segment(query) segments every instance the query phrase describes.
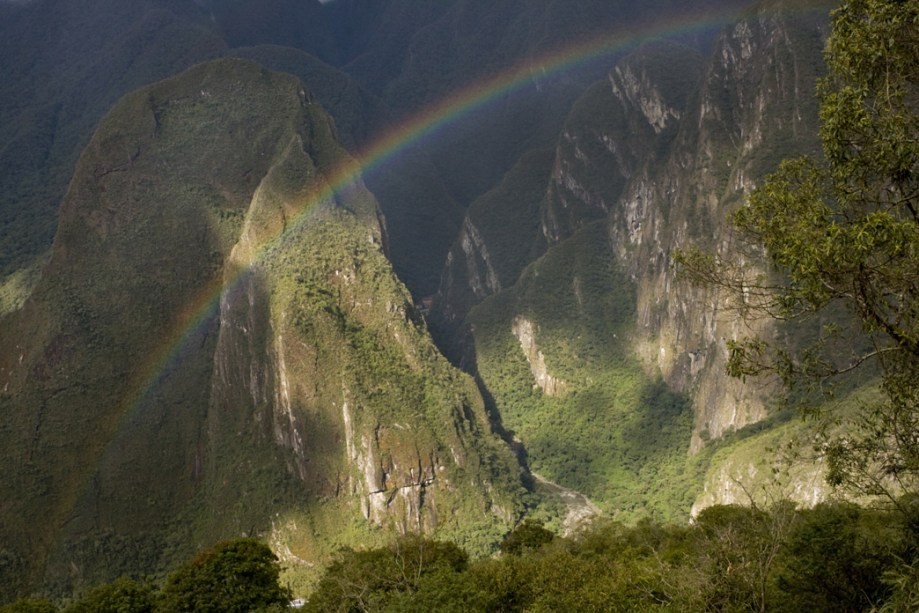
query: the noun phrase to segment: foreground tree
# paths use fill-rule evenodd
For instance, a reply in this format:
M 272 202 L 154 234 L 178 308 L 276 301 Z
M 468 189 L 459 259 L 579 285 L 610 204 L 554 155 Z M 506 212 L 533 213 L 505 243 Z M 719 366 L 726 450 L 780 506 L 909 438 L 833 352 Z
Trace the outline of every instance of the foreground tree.
M 308 611 L 346 613 L 368 611 L 380 611 L 394 607 L 398 610 L 469 610 L 469 606 L 457 608 L 446 601 L 456 599 L 456 594 L 449 594 L 460 587 L 454 581 L 467 567 L 468 555 L 455 544 L 428 539 L 417 535 L 410 534 L 401 537 L 386 547 L 358 551 L 348 548 L 341 550 L 336 559 L 328 568 L 310 598 L 307 607 Z M 428 608 L 409 608 L 407 603 L 419 590 L 424 590 Z
M 52 602 L 44 598 L 27 597 L 18 600 L 4 606 L 0 606 L 0 613 L 57 613 L 58 609 Z
M 507 535 L 499 545 L 499 549 L 502 553 L 512 555 L 520 555 L 530 549 L 537 549 L 543 545 L 552 542 L 555 537 L 554 533 L 544 528 L 543 523 L 539 521 L 527 519 L 515 528 L 512 532 Z
M 162 589 L 159 610 L 174 613 L 183 612 L 208 613 L 244 613 L 260 610 L 268 610 L 275 605 L 285 607 L 290 600 L 290 592 L 279 585 L 280 568 L 277 558 L 268 546 L 254 539 L 239 539 L 220 543 L 198 555 L 171 574 Z
M 829 74 L 820 85 L 822 161 L 806 157 L 786 161 L 751 196 L 749 204 L 734 215 L 742 256 L 765 253 L 772 270 L 744 265 L 757 257 L 718 258 L 695 250 L 682 255 L 679 262 L 691 277 L 726 288 L 745 317 L 767 316 L 820 329 L 812 343 L 799 340 L 808 334 L 799 334 L 793 343 L 779 344 L 771 338 L 751 337 L 730 343 L 729 372 L 736 376 L 777 374 L 789 388 L 792 397 L 818 404 L 813 392 L 825 391 L 835 378 L 868 368 L 879 374 L 882 399 L 865 409 L 858 433 L 827 439 L 824 449 L 831 483 L 852 486 L 870 495 L 917 491 L 919 483 L 919 111 L 919 0 L 846 0 L 833 14 L 832 31 L 825 50 Z
M 871 610 L 890 596 L 891 588 L 884 581 L 885 572 L 897 568 L 898 561 L 909 554 L 909 545 L 903 539 L 903 525 L 889 512 L 866 509 L 847 503 L 824 503 L 799 512 L 792 528 L 783 540 L 783 547 L 776 564 L 775 583 L 778 587 L 776 606 L 780 610 L 855 612 Z
M 121 577 L 110 583 L 95 587 L 65 609 L 63 613 L 154 613 L 156 606 L 156 597 L 154 587 L 150 584 L 138 583 L 126 577 Z

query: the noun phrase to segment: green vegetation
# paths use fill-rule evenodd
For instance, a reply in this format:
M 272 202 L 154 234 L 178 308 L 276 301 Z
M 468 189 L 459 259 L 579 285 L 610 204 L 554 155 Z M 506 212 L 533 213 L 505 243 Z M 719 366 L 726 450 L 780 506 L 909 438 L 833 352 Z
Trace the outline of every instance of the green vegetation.
M 686 456 L 693 421 L 687 400 L 670 392 L 663 383 L 649 378 L 629 349 L 635 301 L 632 283 L 616 268 L 604 222 L 595 222 L 556 247 L 525 270 L 516 286 L 486 300 L 471 312 L 480 375 L 501 413 L 502 423 L 526 445 L 528 460 L 533 470 L 561 485 L 584 493 L 617 518 L 634 520 L 645 515 L 667 520 L 686 518 L 702 478 L 695 460 Z M 532 332 L 531 362 L 541 352 L 548 375 L 558 381 L 553 390 L 539 388 L 519 336 L 528 323 Z
M 309 395 L 293 392 L 296 412 L 332 430 L 303 430 L 303 447 L 310 453 L 317 478 L 331 475 L 370 487 L 350 451 L 342 449 L 342 437 L 351 436 L 358 451 L 375 455 L 388 476 L 382 484 L 396 502 L 400 488 L 431 480 L 416 509 L 399 510 L 397 501 L 385 525 L 391 528 L 436 530 L 435 535 L 456 541 L 476 556 L 490 553 L 518 511 L 521 492 L 519 469 L 508 449 L 491 432 L 485 408 L 471 378 L 452 368 L 431 342 L 405 288 L 394 275 L 366 221 L 338 210 L 314 214 L 307 228 L 265 255 L 262 265 L 270 284 L 271 307 L 276 321 L 287 321 L 289 338 L 297 338 L 302 351 L 290 352 L 300 363 L 288 366 L 292 380 L 311 387 Z M 320 540 L 337 541 L 342 519 L 340 508 L 338 520 Z M 351 407 L 345 433 L 339 423 L 342 401 Z M 364 543 L 367 537 L 359 534 L 341 545 Z M 331 495 L 328 484 L 320 493 Z M 353 508 L 346 515 L 357 517 Z
M 195 495 L 196 479 L 176 477 L 196 474 L 191 467 L 202 462 L 201 426 L 206 414 L 213 360 L 215 312 L 199 311 L 202 293 L 212 292 L 222 277 L 221 264 L 239 233 L 244 207 L 273 160 L 279 140 L 286 144 L 302 120 L 297 81 L 240 61 L 222 61 L 197 67 L 184 74 L 128 95 L 105 117 L 83 155 L 61 211 L 56 247 L 32 294 L 31 307 L 7 315 L 0 332 L 4 347 L 20 347 L 0 357 L 5 373 L 13 373 L 0 394 L 7 418 L 0 436 L 12 468 L 0 477 L 0 490 L 12 504 L 4 512 L 3 541 L 27 567 L 4 569 L 0 576 L 1 591 L 12 594 L 32 583 L 60 581 L 59 590 L 72 590 L 71 581 L 90 583 L 128 573 L 153 570 L 169 524 Z M 168 345 L 180 344 L 187 329 L 189 344 L 170 357 Z
M 153 613 L 156 609 L 157 594 L 153 585 L 149 583 L 139 583 L 126 577 L 120 577 L 112 582 L 94 587 L 64 609 L 66 613 L 121 613 L 125 612 L 140 613 Z M 227 567 L 225 576 L 219 578 L 229 582 L 234 581 L 235 577 Z M 207 585 L 202 583 L 201 587 L 202 593 L 207 589 Z M 178 602 L 174 595 L 172 602 Z M 186 609 L 174 608 L 177 610 L 190 610 Z M 239 587 L 237 579 L 235 587 Z
M 502 554 L 513 555 L 522 555 L 529 550 L 538 549 L 542 546 L 554 540 L 555 536 L 552 532 L 546 529 L 541 522 L 528 519 L 519 525 L 509 534 L 503 539 L 499 548 Z
M 436 541 L 410 535 L 398 539 L 386 547 L 359 551 L 350 549 L 340 551 L 309 598 L 306 610 L 320 613 L 383 610 L 393 601 L 412 601 L 420 591 L 435 591 L 432 595 L 422 596 L 418 605 L 439 603 L 440 599 L 454 597 L 448 589 L 443 593 L 438 586 L 450 582 L 467 569 L 468 555 L 453 543 Z M 442 610 L 438 606 L 427 610 Z
M 848 429 L 829 439 L 822 448 L 832 484 L 854 487 L 860 494 L 890 496 L 916 491 L 919 475 L 916 408 L 919 403 L 919 229 L 917 167 L 919 163 L 919 113 L 916 106 L 919 33 L 919 7 L 916 3 L 851 0 L 836 9 L 826 52 L 829 74 L 820 85 L 823 158 L 803 157 L 787 161 L 751 196 L 749 206 L 738 210 L 733 220 L 749 250 L 765 250 L 772 268 L 768 277 L 731 262 L 719 260 L 697 251 L 683 255 L 682 264 L 695 278 L 727 288 L 750 317 L 764 315 L 813 327 L 812 342 L 788 344 L 757 336 L 732 342 L 729 372 L 738 377 L 773 374 L 781 378 L 794 401 L 808 408 L 819 404 L 838 379 L 847 384 L 857 372 L 877 367 L 883 396 L 863 409 Z
M 349 158 L 335 139 L 334 124 L 294 77 L 268 71 L 249 61 L 225 58 L 127 95 L 104 119 L 80 161 L 63 209 L 55 248 L 27 307 L 6 315 L 0 334 L 3 346 L 19 348 L 0 355 L 2 373 L 0 444 L 9 454 L 11 468 L 0 477 L 4 500 L 0 584 L 4 599 L 41 584 L 51 594 L 64 594 L 117 577 L 161 571 L 203 546 L 234 535 L 284 535 L 292 556 L 305 561 L 296 580 L 309 583 L 308 564 L 323 564 L 335 547 L 380 538 L 385 531 L 426 530 L 455 540 L 477 555 L 489 554 L 520 512 L 519 467 L 508 449 L 491 432 L 484 405 L 472 379 L 452 368 L 434 347 L 408 293 L 384 256 L 376 202 L 359 181 L 318 203 Z M 304 525 L 303 530 L 273 528 L 279 517 Z
M 280 565 L 277 558 L 266 545 L 253 539 L 238 539 L 219 543 L 201 553 L 170 573 L 161 587 L 150 581 L 138 582 L 127 577 L 121 577 L 109 583 L 100 584 L 86 591 L 61 609 L 62 613 L 249 613 L 253 611 L 285 611 L 291 598 L 288 590 L 279 584 Z M 0 608 L 1 613 L 56 613 L 59 609 L 50 600 L 37 598 L 25 598 Z
M 12 9 L 0 22 L 0 54 L 5 59 L 0 67 L 0 188 L 0 279 L 31 263 L 49 248 L 55 231 L 58 207 L 74 171 L 75 163 L 98 122 L 121 96 L 146 84 L 177 74 L 195 63 L 219 56 L 226 45 L 203 23 L 192 19 L 180 9 L 168 10 L 162 2 L 140 1 L 125 3 L 101 1 L 90 6 L 61 8 L 50 3 L 32 3 L 20 10 Z
M 632 527 L 603 519 L 571 537 L 559 538 L 533 522 L 524 522 L 505 539 L 509 549 L 499 556 L 475 560 L 454 543 L 409 535 L 375 546 L 339 549 L 311 592 L 298 594 L 306 600 L 305 610 L 320 612 L 414 611 L 498 612 L 533 611 L 729 611 L 838 613 L 852 611 L 906 612 L 914 607 L 913 595 L 899 580 L 919 546 L 914 505 L 903 500 L 911 515 L 863 508 L 847 503 L 822 503 L 811 509 L 797 509 L 788 502 L 765 507 L 717 506 L 704 510 L 692 524 L 666 525 L 644 519 Z M 284 611 L 291 594 L 279 585 L 279 562 L 266 546 L 249 538 L 219 543 L 171 572 L 162 584 L 121 579 L 91 588 L 61 609 L 65 613 L 88 611 L 130 613 L 170 613 L 182 611 Z M 53 613 L 59 609 L 50 601 L 30 597 L 0 608 L 0 613 Z
M 693 525 L 667 526 L 645 520 L 632 528 L 615 522 L 599 522 L 577 536 L 547 540 L 508 556 L 469 562 L 449 544 L 408 538 L 387 547 L 362 551 L 343 551 L 335 564 L 330 566 L 307 607 L 316 611 L 731 611 L 801 611 L 830 612 L 880 609 L 886 600 L 890 609 L 904 596 L 888 578 L 914 550 L 916 533 L 900 516 L 843 504 L 822 504 L 810 510 L 797 510 L 785 503 L 766 509 L 732 506 L 713 507 L 700 514 Z
M 693 424 L 689 400 L 649 373 L 634 356 L 636 284 L 617 264 L 623 245 L 612 245 L 606 212 L 636 167 L 606 172 L 613 153 L 590 122 L 626 132 L 630 123 L 614 112 L 605 80 L 580 99 L 565 128 L 579 133 L 558 156 L 582 162 L 576 176 L 610 201 L 573 215 L 565 240 L 532 263 L 538 210 L 555 158 L 547 148 L 584 75 L 568 74 L 556 83 L 535 71 L 533 92 L 509 94 L 498 114 L 482 111 L 471 130 L 449 130 L 432 150 L 409 151 L 367 181 L 392 206 L 394 262 L 414 288 L 430 288 L 464 202 L 505 178 L 469 210 L 488 244 L 503 291 L 471 312 L 483 399 L 472 378 L 452 369 L 431 342 L 411 297 L 387 260 L 376 202 L 358 180 L 318 203 L 347 155 L 337 143 L 336 128 L 298 81 L 247 62 L 223 59 L 126 96 L 101 123 L 78 165 L 60 215 L 59 237 L 44 273 L 19 267 L 40 252 L 31 234 L 7 250 L 28 215 L 0 228 L 0 264 L 19 269 L 0 284 L 0 415 L 0 446 L 10 457 L 1 477 L 0 587 L 3 600 L 41 585 L 48 595 L 76 594 L 66 611 L 151 611 L 280 609 L 289 595 L 280 576 L 320 610 L 757 610 L 915 608 L 917 577 L 913 499 L 893 496 L 899 515 L 838 503 L 800 511 L 783 502 L 767 508 L 716 507 L 702 512 L 693 526 L 654 523 L 685 520 L 712 469 L 733 462 L 770 472 L 766 453 L 785 444 L 795 429 L 784 412 L 686 456 Z M 882 403 L 844 440 L 828 429 L 831 478 L 850 483 L 875 474 L 908 482 L 919 474 L 915 436 L 916 368 L 915 87 L 872 64 L 868 84 L 857 88 L 844 77 L 881 57 L 913 75 L 916 15 L 913 1 L 890 7 L 867 1 L 848 4 L 836 24 L 871 22 L 858 7 L 877 9 L 882 26 L 865 41 L 856 34 L 833 35 L 870 52 L 853 58 L 830 47 L 844 84 L 826 95 L 829 169 L 807 162 L 785 166 L 738 217 L 740 227 L 770 250 L 791 284 L 777 304 L 786 316 L 848 301 L 866 326 L 861 335 L 883 365 Z M 460 2 L 417 11 L 430 26 L 404 38 L 413 60 L 388 66 L 377 91 L 401 111 L 417 109 L 572 34 L 590 37 L 627 3 L 589 0 L 583 12 L 544 2 L 520 18 L 514 4 Z M 0 182 L 0 198 L 43 198 L 45 220 L 75 145 L 104 101 L 92 99 L 75 119 L 55 100 L 34 117 L 1 111 L 2 163 L 27 150 Z M 295 50 L 264 46 L 238 52 L 310 77 L 339 115 L 339 131 L 353 147 L 384 123 L 384 106 L 345 77 Z M 554 537 L 566 509 L 541 486 L 523 492 L 519 466 L 491 430 L 492 410 L 525 446 L 528 462 L 540 475 L 590 496 L 619 524 L 600 521 L 583 535 Z M 651 58 L 652 78 L 683 105 L 700 66 L 692 54 L 681 55 L 676 79 L 662 78 L 672 51 Z M 849 368 L 817 354 L 779 355 L 770 365 L 810 376 Z M 222 18 L 238 37 L 271 38 L 275 19 L 246 24 L 246 2 Z M 734 373 L 752 374 L 774 355 L 756 340 L 735 346 Z M 157 582 L 179 560 L 205 545 L 238 534 L 263 535 L 283 558 L 283 566 L 255 539 L 222 543 Z M 192 28 L 178 36 L 182 57 L 163 60 L 163 71 L 221 45 L 208 35 L 198 50 Z M 55 604 L 35 598 L 11 604 L 8 611 L 50 611 Z M 859 222 L 845 204 L 881 204 Z M 771 163 L 779 148 L 749 161 L 753 173 Z M 784 146 L 797 141 L 792 125 L 771 135 Z M 143 79 L 159 73 L 133 55 L 110 54 L 142 65 Z M 391 533 L 419 532 L 446 542 L 413 535 L 388 542 Z M 717 150 L 721 183 L 731 172 Z M 862 173 L 864 152 L 880 163 Z M 816 65 L 794 64 L 806 80 Z M 645 3 L 621 20 L 658 7 Z
M 206 613 L 244 613 L 277 605 L 286 605 L 290 598 L 289 593 L 279 585 L 280 568 L 276 557 L 267 546 L 253 539 L 242 539 L 220 543 L 200 554 L 171 574 L 162 589 L 159 607 L 166 611 Z

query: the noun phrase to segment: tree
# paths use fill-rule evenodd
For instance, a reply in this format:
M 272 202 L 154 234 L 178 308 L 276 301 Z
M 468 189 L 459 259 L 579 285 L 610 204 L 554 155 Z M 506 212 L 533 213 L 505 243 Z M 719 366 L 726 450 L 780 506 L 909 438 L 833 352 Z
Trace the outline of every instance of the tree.
M 29 597 L 17 600 L 4 606 L 0 606 L 0 613 L 57 613 L 58 609 L 52 602 L 44 598 Z
M 245 538 L 220 543 L 203 552 L 171 574 L 161 592 L 160 610 L 176 613 L 181 612 L 210 613 L 230 612 L 245 613 L 278 605 L 286 605 L 290 600 L 290 592 L 279 585 L 280 568 L 277 558 L 268 546 L 254 539 Z
M 779 597 L 776 603 L 780 610 L 796 610 L 846 612 L 867 611 L 889 596 L 891 590 L 883 581 L 885 573 L 895 568 L 898 560 L 905 556 L 908 548 L 903 538 L 902 524 L 892 520 L 890 513 L 864 509 L 849 503 L 822 503 L 813 508 L 800 511 L 783 544 L 783 549 L 777 563 L 776 581 Z
M 697 595 L 702 601 L 694 603 L 695 608 L 707 610 L 729 610 L 770 611 L 771 590 L 770 577 L 795 516 L 793 504 L 777 503 L 769 511 L 752 506 L 726 505 L 707 507 L 696 517 L 696 549 L 693 567 L 704 575 Z
M 530 549 L 538 549 L 543 545 L 552 542 L 555 537 L 554 533 L 546 529 L 541 521 L 527 519 L 519 525 L 502 540 L 499 547 L 500 552 L 511 555 L 521 555 L 526 551 Z
M 825 54 L 829 73 L 819 86 L 823 160 L 805 157 L 784 161 L 733 217 L 743 252 L 766 253 L 769 270 L 743 264 L 745 257 L 720 258 L 692 250 L 679 256 L 678 263 L 695 280 L 715 284 L 732 295 L 745 317 L 768 316 L 794 324 L 805 321 L 818 328 L 814 342 L 779 344 L 774 339 L 755 336 L 730 342 L 729 373 L 739 376 L 778 374 L 793 396 L 810 401 L 832 381 L 861 369 L 878 368 L 883 399 L 864 410 L 860 429 L 827 440 L 824 449 L 831 483 L 849 485 L 871 495 L 915 490 L 919 481 L 919 112 L 919 0 L 845 0 L 835 11 Z
M 122 577 L 110 583 L 95 587 L 65 609 L 65 613 L 152 613 L 155 609 L 156 599 L 154 587 L 149 584 L 140 584 L 126 577 Z
M 383 610 L 400 601 L 403 611 L 407 606 L 406 602 L 424 585 L 430 593 L 436 591 L 437 584 L 451 584 L 467 567 L 468 555 L 455 544 L 427 539 L 421 536 L 410 534 L 397 538 L 390 546 L 360 551 L 347 548 L 340 551 L 335 561 L 329 566 L 309 600 L 306 610 L 327 612 L 336 611 L 344 613 Z M 442 601 L 433 610 L 447 610 Z

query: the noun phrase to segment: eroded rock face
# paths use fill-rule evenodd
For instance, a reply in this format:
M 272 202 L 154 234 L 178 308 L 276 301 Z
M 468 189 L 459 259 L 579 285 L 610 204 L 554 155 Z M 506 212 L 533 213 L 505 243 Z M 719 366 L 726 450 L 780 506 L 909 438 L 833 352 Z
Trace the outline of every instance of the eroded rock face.
M 564 395 L 567 389 L 566 383 L 548 372 L 545 356 L 537 344 L 535 327 L 532 321 L 518 315 L 512 322 L 511 328 L 514 335 L 517 339 L 529 365 L 535 381 L 534 385 L 550 396 L 559 396 Z
M 500 290 L 501 286 L 490 257 L 487 246 L 480 233 L 468 217 L 463 224 L 459 241 L 466 260 L 466 276 L 471 289 L 476 297 L 481 299 Z
M 682 112 L 681 126 L 667 157 L 657 166 L 647 168 L 631 182 L 616 210 L 608 218 L 621 261 L 638 284 L 638 315 L 636 345 L 645 363 L 661 372 L 672 388 L 692 394 L 696 416 L 692 449 L 700 448 L 703 436 L 717 438 L 725 432 L 759 420 L 765 415 L 761 390 L 726 377 L 727 341 L 765 330 L 766 322 L 744 324 L 719 292 L 692 287 L 681 280 L 672 267 L 673 252 L 695 244 L 719 254 L 729 254 L 734 240 L 727 219 L 772 166 L 763 163 L 764 157 L 789 154 L 790 143 L 799 152 L 815 144 L 816 110 L 812 95 L 819 66 L 814 64 L 826 32 L 822 17 L 803 22 L 786 20 L 780 13 L 765 10 L 742 21 L 721 36 L 694 101 Z
M 636 66 L 626 63 L 617 66 L 611 71 L 609 78 L 614 96 L 630 107 L 639 110 L 655 133 L 659 134 L 669 126 L 672 122 L 680 119 L 682 115 L 682 109 L 670 104 L 647 71 L 645 66 Z M 611 138 L 609 142 L 612 149 L 613 142 Z
M 396 279 L 384 254 L 376 202 L 357 177 L 317 203 L 313 194 L 330 194 L 328 175 L 338 173 L 337 166 L 352 164 L 344 153 L 318 136 L 329 124 L 312 125 L 310 143 L 295 139 L 256 190 L 238 242 L 232 247 L 221 305 L 221 327 L 215 359 L 215 372 L 236 374 L 215 378 L 210 428 L 215 446 L 231 450 L 238 428 L 214 427 L 226 409 L 239 416 L 251 415 L 254 422 L 241 426 L 253 436 L 270 438 L 291 475 L 297 478 L 305 496 L 339 499 L 370 523 L 401 532 L 435 532 L 442 516 L 454 527 L 473 518 L 446 511 L 456 498 L 464 498 L 475 512 L 495 519 L 494 509 L 511 508 L 513 501 L 486 492 L 486 483 L 507 477 L 482 470 L 481 454 L 498 453 L 512 478 L 516 471 L 509 452 L 491 432 L 482 402 L 470 381 L 452 370 L 434 348 L 404 286 Z M 215 483 L 233 482 L 224 467 L 216 467 Z M 503 510 L 498 521 L 510 519 Z
M 531 251 L 531 260 L 581 233 L 589 224 L 604 221 L 618 266 L 635 286 L 635 325 L 630 344 L 651 378 L 661 375 L 672 390 L 691 396 L 695 417 L 691 447 L 695 452 L 707 441 L 764 417 L 763 390 L 726 376 L 727 341 L 766 330 L 763 322 L 746 325 L 719 292 L 689 286 L 673 269 L 674 253 L 693 244 L 718 254 L 730 254 L 735 240 L 727 219 L 781 158 L 817 149 L 815 83 L 822 70 L 821 51 L 827 30 L 826 16 L 819 11 L 793 15 L 770 3 L 723 31 L 708 59 L 670 42 L 644 47 L 612 68 L 607 79 L 593 86 L 572 109 L 556 148 L 539 213 L 539 230 Z M 466 304 L 451 313 L 468 312 L 469 296 L 493 295 L 481 272 L 476 277 L 445 273 L 441 312 L 451 312 L 451 297 L 461 293 L 449 286 L 467 285 Z M 488 225 L 479 220 L 476 254 L 489 253 L 489 267 L 499 268 Z M 538 381 L 541 372 L 539 352 L 533 349 L 519 319 L 512 324 Z M 512 292 L 513 281 L 502 279 L 501 290 Z M 557 279 L 558 287 L 567 287 L 571 279 Z
M 541 224 L 543 236 L 550 247 L 573 234 L 585 221 L 606 218 L 614 251 L 637 288 L 635 348 L 651 374 L 660 372 L 671 388 L 692 396 L 696 417 L 692 446 L 695 451 L 708 439 L 761 419 L 765 413 L 761 391 L 726 376 L 727 341 L 764 330 L 762 322 L 746 327 L 720 293 L 693 287 L 679 278 L 672 267 L 674 252 L 694 244 L 723 255 L 730 252 L 734 240 L 727 219 L 772 166 L 767 161 L 816 146 L 816 110 L 812 95 L 819 70 L 819 55 L 826 29 L 825 18 L 791 19 L 767 7 L 725 31 L 707 64 L 672 45 L 646 49 L 614 67 L 609 76 L 608 90 L 588 94 L 580 103 L 595 110 L 591 116 L 574 110 L 560 142 Z M 672 80 L 665 85 L 659 78 L 665 74 Z M 684 79 L 675 85 L 674 72 Z

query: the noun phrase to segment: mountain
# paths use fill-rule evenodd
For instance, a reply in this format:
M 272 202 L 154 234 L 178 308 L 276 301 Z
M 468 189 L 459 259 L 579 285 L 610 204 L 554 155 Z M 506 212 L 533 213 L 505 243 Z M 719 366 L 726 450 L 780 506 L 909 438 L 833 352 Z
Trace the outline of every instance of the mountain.
M 589 495 L 607 511 L 625 518 L 650 511 L 672 519 L 686 514 L 722 437 L 766 418 L 770 405 L 765 390 L 726 376 L 727 341 L 743 333 L 742 323 L 715 292 L 692 287 L 678 277 L 672 263 L 675 251 L 697 243 L 727 254 L 731 239 L 727 218 L 763 176 L 785 156 L 817 150 L 815 84 L 822 71 L 820 53 L 827 30 L 826 12 L 773 3 L 761 5 L 721 34 L 709 59 L 673 42 L 650 43 L 616 64 L 606 78 L 588 89 L 572 107 L 553 155 L 538 151 L 521 160 L 500 185 L 472 205 L 449 256 L 431 318 L 438 335 L 458 360 L 478 373 L 508 428 L 519 437 L 533 469 L 558 483 Z
M 55 232 L 57 207 L 67 188 L 76 160 L 99 120 L 119 97 L 142 85 L 173 75 L 197 62 L 222 55 L 227 45 L 197 16 L 193 3 L 141 0 L 129 2 L 40 0 L 5 10 L 0 25 L 0 149 L 0 278 L 34 262 L 48 247 Z
M 675 252 L 694 243 L 726 255 L 734 241 L 727 218 L 782 157 L 818 150 L 815 84 L 821 73 L 830 4 L 767 0 L 738 13 L 747 1 L 625 3 L 596 0 L 516 2 L 388 0 L 371 1 L 130 0 L 119 3 L 39 0 L 22 5 L 0 4 L 0 246 L 0 445 L 9 468 L 0 477 L 0 593 L 70 594 L 120 575 L 155 575 L 222 538 L 248 534 L 268 541 L 287 567 L 287 580 L 302 594 L 338 548 L 382 545 L 393 533 L 418 532 L 454 541 L 483 557 L 525 516 L 566 533 L 597 512 L 629 522 L 645 517 L 681 522 L 711 503 L 736 501 L 764 484 L 778 464 L 767 450 L 815 433 L 772 406 L 773 389 L 726 377 L 727 342 L 744 332 L 721 294 L 689 285 L 673 266 Z M 807 504 L 824 497 L 821 466 L 804 462 L 779 485 Z M 762 322 L 759 329 L 781 339 L 812 332 Z
M 517 465 L 509 450 L 492 435 L 483 402 L 470 378 L 452 369 L 433 346 L 408 294 L 385 258 L 376 202 L 354 172 L 355 164 L 335 140 L 333 123 L 298 80 L 241 60 L 218 60 L 125 96 L 104 119 L 80 159 L 64 203 L 51 257 L 26 305 L 2 321 L 2 372 L 3 446 L 13 467 L 0 482 L 4 498 L 5 589 L 39 582 L 64 590 L 169 563 L 192 547 L 244 531 L 273 536 L 303 563 L 316 561 L 321 521 L 337 534 L 354 521 L 370 520 L 359 532 L 372 539 L 374 524 L 400 530 L 438 530 L 475 548 L 499 537 L 519 512 Z M 313 526 L 292 531 L 295 521 Z

